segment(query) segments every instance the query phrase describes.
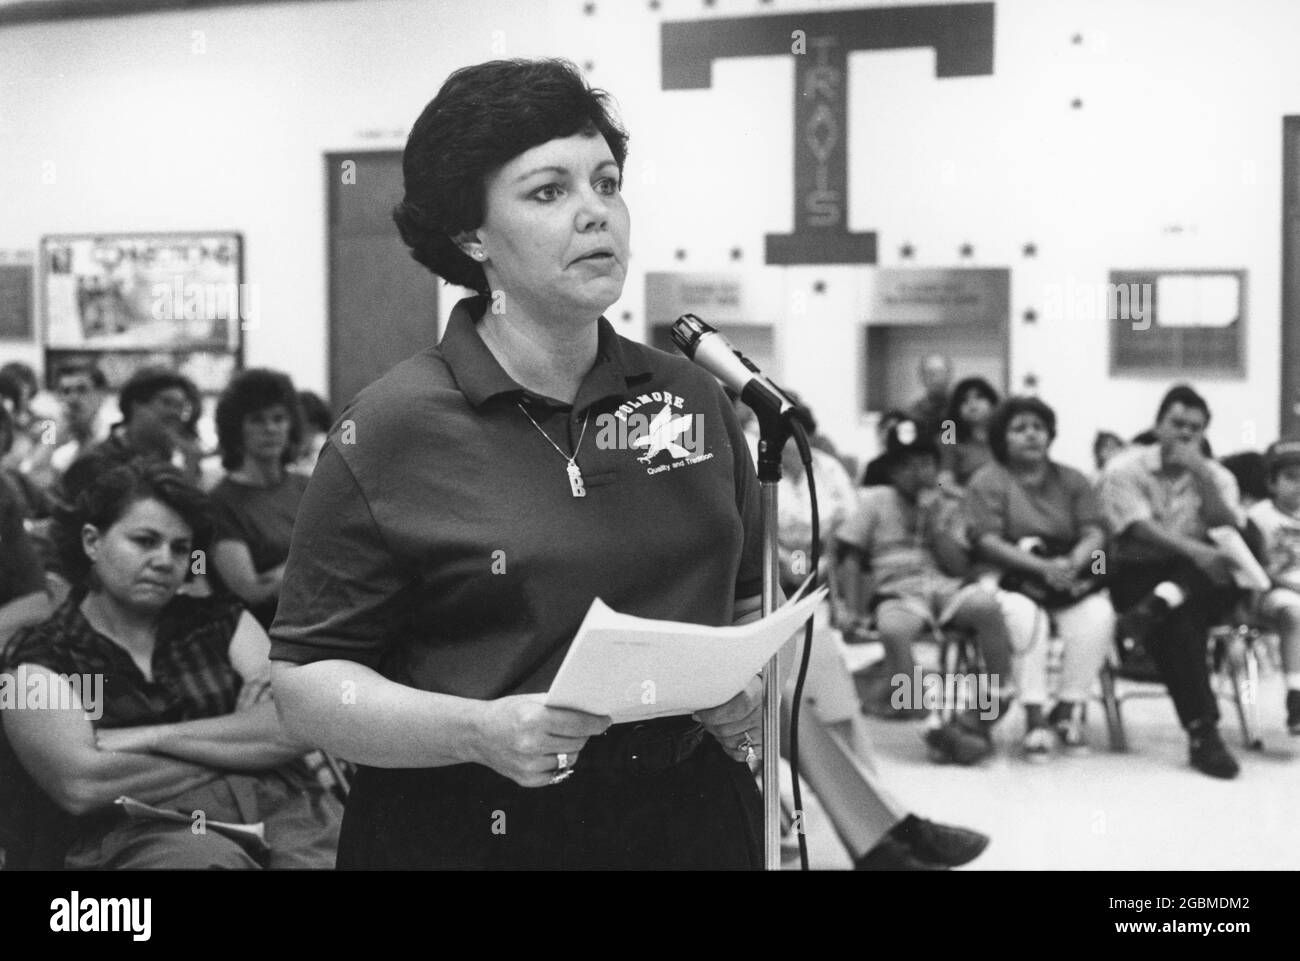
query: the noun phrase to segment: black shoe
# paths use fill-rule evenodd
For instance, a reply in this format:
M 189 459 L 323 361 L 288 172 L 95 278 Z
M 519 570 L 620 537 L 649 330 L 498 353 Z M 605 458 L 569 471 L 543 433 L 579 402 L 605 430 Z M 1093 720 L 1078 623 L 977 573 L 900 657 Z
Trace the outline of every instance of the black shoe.
M 1216 728 L 1210 727 L 1203 731 L 1191 733 L 1190 738 L 1189 760 L 1193 767 L 1210 776 L 1225 779 L 1235 778 L 1239 772 L 1239 764 L 1228 750 Z
M 1291 735 L 1300 735 L 1300 690 L 1292 690 L 1288 689 L 1286 696 L 1287 728 Z
M 955 763 L 967 766 L 975 764 L 987 757 L 994 751 L 992 741 L 987 733 L 979 733 L 971 731 L 955 721 L 950 721 L 941 727 L 929 730 L 925 733 L 924 738 L 930 749 L 930 759 L 936 763 Z
M 968 863 L 976 858 L 983 852 L 990 842 L 989 836 L 969 829 L 938 823 L 909 815 L 891 830 L 890 836 L 897 838 L 910 849 L 913 855 L 924 861 L 949 867 L 957 867 Z
M 892 831 L 867 853 L 856 860 L 854 864 L 854 870 L 877 871 L 926 871 L 945 870 L 945 866 L 918 858 L 907 845 L 891 836 Z

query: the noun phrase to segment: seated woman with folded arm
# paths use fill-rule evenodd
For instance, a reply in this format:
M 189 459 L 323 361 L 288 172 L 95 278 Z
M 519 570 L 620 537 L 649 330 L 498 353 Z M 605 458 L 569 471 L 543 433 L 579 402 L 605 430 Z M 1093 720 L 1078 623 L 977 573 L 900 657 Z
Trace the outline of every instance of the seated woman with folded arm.
M 238 602 L 177 594 L 191 570 L 192 554 L 208 537 L 207 498 L 172 466 L 135 461 L 109 470 L 89 485 L 63 523 L 65 564 L 74 578 L 74 591 L 48 620 L 17 635 L 0 663 L 0 672 L 26 680 L 17 693 L 30 692 L 34 676 L 45 677 L 43 704 L 5 703 L 0 715 L 0 828 L 29 842 L 36 863 L 74 868 L 332 867 L 341 811 L 300 760 L 307 748 L 284 735 L 269 693 L 268 635 Z M 195 827 L 201 822 L 263 823 L 268 848 Z M 186 822 L 131 818 L 113 803 L 123 795 L 186 815 Z
M 1055 734 L 1069 754 L 1087 751 L 1082 712 L 1113 640 L 1116 619 L 1100 575 L 1108 530 L 1096 492 L 1083 473 L 1050 458 L 1050 448 L 1056 436 L 1056 413 L 1040 399 L 1022 396 L 1010 398 L 994 412 L 989 425 L 989 440 L 994 460 L 980 468 L 971 478 L 964 498 L 970 537 L 1004 590 L 999 594 L 1016 656 L 1017 680 L 1026 714 L 1025 759 L 1040 762 L 1051 757 Z M 1043 715 L 1048 697 L 1048 651 L 1049 618 L 1065 640 L 1056 705 L 1048 715 Z

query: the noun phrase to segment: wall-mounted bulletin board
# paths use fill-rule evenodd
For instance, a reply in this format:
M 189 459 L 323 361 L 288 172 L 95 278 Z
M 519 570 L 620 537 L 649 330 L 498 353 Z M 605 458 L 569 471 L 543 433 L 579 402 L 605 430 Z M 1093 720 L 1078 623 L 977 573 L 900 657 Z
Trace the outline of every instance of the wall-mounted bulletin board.
M 1192 270 L 1112 270 L 1106 304 L 1111 343 L 1110 374 L 1122 376 L 1148 376 L 1207 375 L 1245 377 L 1245 328 L 1247 313 L 1247 271 L 1240 269 L 1200 269 Z
M 39 293 L 47 375 L 71 359 L 95 359 L 115 390 L 141 366 L 168 366 L 190 377 L 204 394 L 218 394 L 242 364 L 243 330 L 258 322 L 256 292 L 243 282 L 242 239 L 236 232 L 52 235 L 41 240 Z

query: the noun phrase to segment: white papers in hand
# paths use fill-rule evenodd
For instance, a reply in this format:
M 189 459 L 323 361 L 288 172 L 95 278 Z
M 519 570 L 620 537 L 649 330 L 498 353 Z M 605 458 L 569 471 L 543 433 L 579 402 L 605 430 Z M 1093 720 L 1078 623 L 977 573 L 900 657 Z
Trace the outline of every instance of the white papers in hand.
M 717 627 L 636 617 L 615 612 L 598 598 L 592 604 L 546 696 L 546 705 L 611 717 L 616 723 L 689 713 L 721 705 L 739 693 L 812 614 L 827 595 L 826 587 L 800 600 L 788 602 L 770 615 L 745 625 Z
M 1254 556 L 1237 530 L 1229 525 L 1208 530 L 1207 535 L 1216 545 L 1227 552 L 1234 565 L 1233 575 L 1237 586 L 1247 590 L 1264 591 L 1270 587 L 1271 582 L 1267 574 Z

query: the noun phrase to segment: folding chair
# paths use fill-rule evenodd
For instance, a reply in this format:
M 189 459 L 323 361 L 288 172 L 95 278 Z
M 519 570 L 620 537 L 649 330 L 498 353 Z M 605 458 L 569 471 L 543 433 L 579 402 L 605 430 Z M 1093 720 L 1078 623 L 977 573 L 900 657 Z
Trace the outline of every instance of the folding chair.
M 1219 697 L 1233 702 L 1239 720 L 1244 747 L 1249 750 L 1263 750 L 1263 745 L 1258 693 L 1261 673 L 1261 652 L 1266 631 L 1240 608 L 1230 621 L 1211 627 L 1208 633 L 1206 654 L 1211 672 L 1211 683 Z M 1114 649 L 1102 672 L 1101 683 L 1104 692 L 1110 690 L 1107 718 L 1112 751 L 1127 752 L 1128 744 L 1121 711 L 1122 701 L 1136 697 L 1164 697 L 1168 693 L 1154 671 L 1123 665 L 1118 650 Z M 1144 688 L 1119 692 L 1116 680 L 1144 683 Z

